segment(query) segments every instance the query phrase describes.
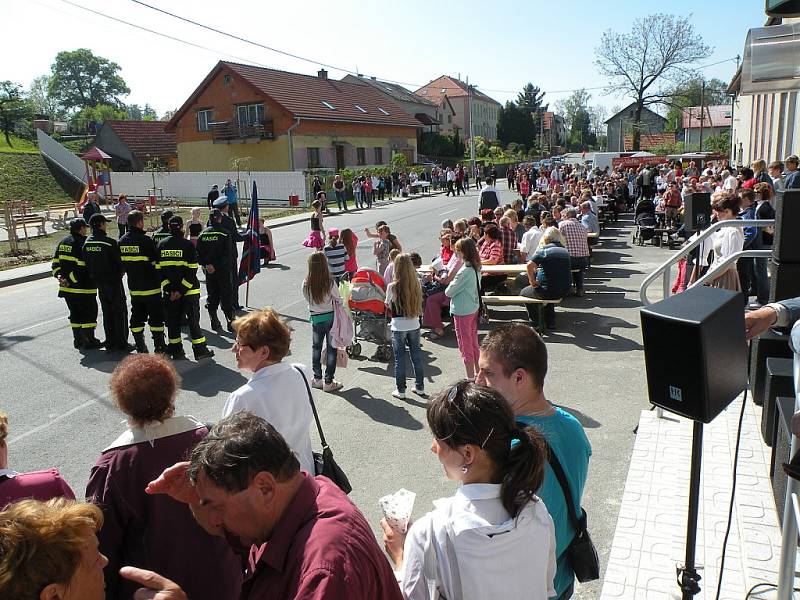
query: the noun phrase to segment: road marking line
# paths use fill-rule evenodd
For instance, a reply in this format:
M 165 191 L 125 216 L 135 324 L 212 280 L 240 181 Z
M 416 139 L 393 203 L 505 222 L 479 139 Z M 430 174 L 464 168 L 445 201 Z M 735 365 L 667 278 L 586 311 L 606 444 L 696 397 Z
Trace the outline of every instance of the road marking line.
M 65 419 L 74 413 L 89 407 L 97 403 L 99 399 L 92 399 L 81 404 L 65 412 L 46 423 L 44 423 L 8 441 L 12 445 L 29 437 Z
M 443 216 L 457 211 L 458 210 L 460 209 L 456 208 L 449 211 L 442 213 L 440 213 L 440 216 Z
M 66 316 L 62 316 L 46 321 L 4 334 L 0 334 L 0 337 L 10 337 L 29 330 L 37 328 L 41 326 L 56 322 L 62 320 L 69 318 Z

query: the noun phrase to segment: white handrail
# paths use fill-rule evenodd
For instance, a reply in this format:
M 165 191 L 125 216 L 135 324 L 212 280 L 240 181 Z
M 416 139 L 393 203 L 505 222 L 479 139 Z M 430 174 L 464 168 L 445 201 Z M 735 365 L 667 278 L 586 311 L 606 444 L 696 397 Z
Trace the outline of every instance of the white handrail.
M 699 246 L 708 238 L 716 232 L 725 227 L 735 227 L 739 228 L 750 227 L 761 227 L 774 226 L 774 219 L 757 219 L 753 220 L 731 219 L 717 222 L 711 225 L 693 240 L 681 248 L 649 275 L 645 278 L 640 287 L 640 297 L 642 304 L 646 306 L 652 304 L 646 294 L 651 284 L 657 280 L 660 275 L 662 277 L 663 297 L 668 298 L 671 292 L 671 267 L 676 264 L 693 250 Z M 755 256 L 768 256 L 764 253 Z
M 693 283 L 690 287 L 698 285 L 702 285 L 708 281 L 714 279 L 724 272 L 729 265 L 734 264 L 740 258 L 769 258 L 772 253 L 772 248 L 767 249 L 751 250 L 743 250 L 735 253 L 724 260 L 720 263 L 712 270 L 711 269 L 700 278 Z

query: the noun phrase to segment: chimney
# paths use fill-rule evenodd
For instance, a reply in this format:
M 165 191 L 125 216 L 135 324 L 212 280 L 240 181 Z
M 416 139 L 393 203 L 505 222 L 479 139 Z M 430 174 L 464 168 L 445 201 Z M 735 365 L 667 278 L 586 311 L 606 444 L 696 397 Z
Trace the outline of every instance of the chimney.
M 324 69 L 320 69 L 317 74 L 319 78 L 326 79 L 327 79 L 328 72 Z

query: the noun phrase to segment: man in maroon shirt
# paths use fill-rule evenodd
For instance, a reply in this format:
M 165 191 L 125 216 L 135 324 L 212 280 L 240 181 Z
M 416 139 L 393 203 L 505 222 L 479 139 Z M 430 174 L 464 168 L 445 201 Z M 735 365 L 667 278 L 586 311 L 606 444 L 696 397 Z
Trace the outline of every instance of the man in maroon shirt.
M 146 489 L 149 494 L 164 493 L 190 505 L 199 524 L 210 533 L 225 537 L 233 546 L 250 551 L 242 593 L 243 600 L 328 600 L 346 598 L 350 600 L 398 600 L 402 598 L 396 579 L 365 518 L 344 493 L 326 477 L 314 477 L 300 470 L 299 463 L 280 434 L 266 421 L 248 412 L 240 412 L 220 421 L 194 449 L 189 463 L 179 463 L 168 469 Z M 159 579 L 153 578 L 145 582 L 150 588 L 159 589 Z M 160 583 L 175 585 L 160 578 Z

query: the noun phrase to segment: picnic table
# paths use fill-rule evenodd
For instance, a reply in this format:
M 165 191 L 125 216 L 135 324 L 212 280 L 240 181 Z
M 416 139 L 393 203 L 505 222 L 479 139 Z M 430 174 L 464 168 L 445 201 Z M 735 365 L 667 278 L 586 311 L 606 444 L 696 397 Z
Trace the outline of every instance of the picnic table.
M 431 185 L 430 181 L 421 180 L 417 180 L 417 181 L 410 184 L 411 193 L 416 193 L 414 189 L 418 187 L 421 188 L 423 197 Z

